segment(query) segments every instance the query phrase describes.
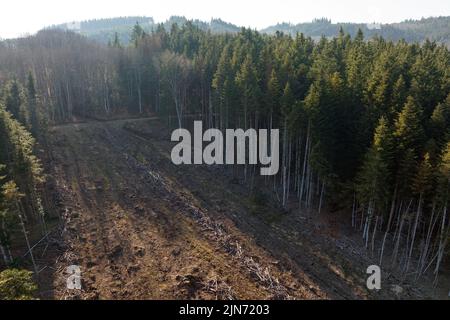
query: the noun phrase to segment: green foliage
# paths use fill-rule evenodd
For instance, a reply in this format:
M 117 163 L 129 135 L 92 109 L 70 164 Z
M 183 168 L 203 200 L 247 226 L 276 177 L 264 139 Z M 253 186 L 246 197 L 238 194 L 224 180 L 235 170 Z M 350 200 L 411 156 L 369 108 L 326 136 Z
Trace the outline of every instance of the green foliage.
M 434 110 L 431 116 L 429 125 L 429 129 L 431 138 L 435 140 L 440 150 L 444 148 L 447 141 L 450 137 L 450 93 L 444 102 L 438 104 Z
M 442 205 L 446 205 L 449 201 L 450 189 L 450 142 L 448 142 L 444 150 L 440 163 L 438 167 L 437 178 L 438 185 L 436 195 L 439 201 Z
M 317 39 L 324 35 L 326 38 L 338 37 L 341 30 L 358 40 L 362 39 L 364 34 L 368 40 L 379 36 L 389 40 L 398 41 L 404 39 L 410 42 L 423 42 L 427 39 L 449 45 L 450 41 L 448 33 L 450 26 L 450 17 L 437 17 L 418 20 L 408 20 L 400 23 L 388 24 L 383 24 L 381 29 L 369 28 L 367 24 L 349 23 L 339 23 L 335 24 L 326 19 L 317 19 L 313 21 L 294 25 L 287 23 L 282 23 L 266 28 L 260 31 L 269 35 L 286 34 L 292 35 L 301 34 Z M 189 20 L 184 17 L 173 16 L 163 23 L 157 24 L 152 17 L 138 16 L 134 16 L 81 21 L 79 29 L 75 29 L 75 31 L 97 41 L 106 44 L 118 34 L 121 43 L 127 46 L 130 42 L 130 31 L 136 23 L 139 23 L 146 32 L 160 28 L 170 30 L 175 23 L 180 27 L 190 22 L 204 32 L 210 32 L 214 34 L 236 33 L 240 32 L 240 27 L 230 23 L 225 22 L 220 19 L 212 19 L 208 22 L 197 20 Z M 65 30 L 68 28 L 67 24 L 54 26 Z
M 137 22 L 133 28 L 131 35 L 131 39 L 135 46 L 136 47 L 137 47 L 140 40 L 145 36 L 145 32 L 143 28 Z
M 303 33 L 309 36 L 318 38 L 322 36 L 331 37 L 338 37 L 340 28 L 341 29 L 353 36 L 358 38 L 358 33 L 364 33 L 367 38 L 373 38 L 379 36 L 389 40 L 398 41 L 405 38 L 407 41 L 422 42 L 427 38 L 431 40 L 440 41 L 449 46 L 450 40 L 448 32 L 450 25 L 450 17 L 438 17 L 436 18 L 424 18 L 420 20 L 407 20 L 401 23 L 383 24 L 380 29 L 374 28 L 369 28 L 368 24 L 348 23 L 333 23 L 326 19 L 317 19 L 312 22 L 301 23 L 294 25 L 285 23 L 274 25 L 261 31 L 270 34 L 275 34 L 275 32 L 281 32 L 293 35 L 297 33 Z
M 389 196 L 392 191 L 392 178 L 390 173 L 393 157 L 393 140 L 392 133 L 387 123 L 386 119 L 382 117 L 379 122 L 374 134 L 373 145 L 366 155 L 364 162 L 357 178 L 357 189 L 359 201 L 363 203 L 373 202 L 378 209 L 382 212 L 386 212 L 390 198 Z
M 32 278 L 32 272 L 26 270 L 12 269 L 7 269 L 0 272 L 0 300 L 33 300 L 35 295 L 37 291 L 37 286 L 34 282 Z
M 258 81 L 259 81 L 256 68 L 254 63 L 253 63 L 251 55 L 247 55 L 239 70 L 236 75 L 235 81 L 238 89 L 240 93 L 241 100 L 241 104 L 244 108 L 243 112 L 245 119 L 245 128 L 248 125 L 247 120 L 248 122 L 247 116 L 248 112 L 255 112 L 258 108 L 260 104 L 261 91 L 258 85 Z
M 29 132 L 0 104 L 0 162 L 4 164 L 0 166 L 0 244 L 7 249 L 12 245 L 11 240 L 12 236 L 21 231 L 19 227 L 20 220 L 19 217 L 26 217 L 27 223 L 33 223 L 37 221 L 41 224 L 44 218 L 44 212 L 39 194 L 39 189 L 44 181 L 43 169 L 40 162 L 34 154 L 33 149 L 35 141 Z M 13 257 L 4 258 L 7 265 Z
M 6 109 L 13 115 L 15 119 L 19 120 L 22 124 L 26 124 L 27 117 L 26 110 L 23 105 L 25 99 L 22 92 L 22 88 L 17 80 L 13 80 L 7 85 L 6 89 L 5 98 L 4 98 Z
M 405 105 L 398 117 L 396 121 L 395 127 L 396 127 L 395 133 L 395 137 L 397 138 L 400 150 L 403 151 L 410 149 L 412 150 L 421 148 L 424 139 L 424 135 L 421 118 L 422 118 L 422 110 L 411 96 L 409 96 Z
M 28 106 L 27 110 L 30 115 L 30 123 L 31 131 L 35 137 L 38 133 L 40 128 L 40 122 L 37 107 L 38 109 L 37 97 L 37 93 L 36 91 L 34 78 L 31 72 L 29 72 L 27 79 L 27 96 Z
M 414 180 L 413 190 L 416 194 L 421 195 L 429 195 L 430 191 L 432 191 L 433 185 L 434 175 L 434 171 L 430 161 L 430 156 L 427 152 L 423 158 L 418 169 L 417 174 Z
M 391 42 L 375 36 L 362 25 L 349 32 L 348 25 L 335 25 L 324 19 L 313 22 L 317 27 L 337 29 L 334 38 L 321 37 L 316 42 L 303 34 L 287 35 L 280 32 L 270 36 L 245 28 L 229 34 L 209 33 L 200 22 L 173 16 L 168 23 L 157 25 L 144 17 L 122 18 L 118 24 L 127 25 L 132 44 L 128 46 L 117 30 L 111 36 L 111 47 L 99 47 L 70 33 L 62 33 L 50 30 L 38 34 L 36 43 L 45 43 L 48 38 L 58 40 L 62 47 L 70 46 L 83 48 L 105 58 L 102 62 L 82 60 L 76 65 L 70 65 L 71 56 L 44 45 L 38 47 L 46 53 L 57 52 L 62 63 L 49 66 L 54 79 L 43 84 L 33 79 L 46 79 L 46 74 L 25 74 L 17 78 L 27 79 L 26 96 L 21 91 L 19 81 L 11 82 L 5 91 L 5 101 L 9 99 L 11 112 L 19 105 L 28 106 L 32 132 L 42 120 L 39 113 L 33 115 L 37 101 L 45 98 L 51 108 L 46 112 L 50 122 L 68 121 L 75 114 L 99 114 L 103 116 L 118 113 L 157 113 L 167 117 L 169 124 L 175 116 L 180 119 L 186 114 L 201 114 L 209 126 L 230 127 L 286 128 L 290 136 L 283 136 L 282 154 L 287 150 L 286 144 L 298 141 L 292 151 L 303 159 L 305 151 L 314 172 L 321 179 L 340 184 L 353 185 L 365 175 L 375 178 L 367 168 L 379 167 L 386 175 L 388 190 L 392 191 L 397 184 L 409 190 L 427 152 L 431 166 L 436 170 L 448 139 L 450 74 L 450 55 L 448 49 L 429 41 L 422 44 L 409 44 L 405 41 Z M 25 133 L 22 143 L 12 142 L 4 151 L 23 168 L 35 168 L 31 150 Z M 106 28 L 115 21 L 101 20 L 84 25 L 86 29 Z M 22 181 L 35 175 L 30 173 L 26 179 L 14 179 L 22 193 L 28 193 Z M 66 76 L 65 68 L 79 72 L 73 79 Z M 9 126 L 11 132 L 21 131 L 14 124 Z M 306 135 L 310 134 L 310 145 L 306 146 Z M 79 79 L 90 81 L 85 87 Z M 17 44 L 28 49 L 24 41 Z M 11 170 L 5 158 L 0 159 Z M 14 145 L 22 145 L 16 153 Z M 427 20 L 417 24 L 432 23 Z M 22 153 L 28 156 L 13 156 Z

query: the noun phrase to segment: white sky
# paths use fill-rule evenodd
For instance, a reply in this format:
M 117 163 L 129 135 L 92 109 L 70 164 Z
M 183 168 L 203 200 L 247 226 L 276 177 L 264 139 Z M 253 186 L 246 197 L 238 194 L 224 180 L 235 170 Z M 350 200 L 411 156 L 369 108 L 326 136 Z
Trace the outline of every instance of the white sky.
M 334 22 L 379 22 L 383 23 L 396 22 L 411 18 L 416 19 L 433 16 L 450 16 L 450 0 L 256 0 L 252 1 L 242 0 L 111 0 L 3 0 L 0 11 L 0 38 L 9 38 L 35 32 L 46 26 L 67 22 L 99 18 L 104 18 L 122 16 L 153 16 L 157 22 L 165 20 L 172 15 L 182 15 L 188 18 L 196 18 L 208 21 L 212 18 L 218 18 L 242 26 L 247 26 L 259 29 L 281 22 L 308 22 L 315 18 L 325 17 L 330 19 Z

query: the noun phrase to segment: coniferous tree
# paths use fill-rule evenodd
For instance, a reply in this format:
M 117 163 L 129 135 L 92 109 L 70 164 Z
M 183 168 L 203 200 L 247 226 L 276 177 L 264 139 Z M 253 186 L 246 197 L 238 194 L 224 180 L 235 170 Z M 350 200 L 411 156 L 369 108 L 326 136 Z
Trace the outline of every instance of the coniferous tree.
M 424 133 L 421 120 L 422 116 L 422 110 L 413 98 L 409 96 L 402 110 L 397 119 L 395 124 L 396 128 L 395 135 L 398 141 L 399 150 L 404 151 L 409 149 L 411 150 L 415 150 L 415 155 L 421 149 L 424 138 Z
M 15 119 L 22 121 L 24 120 L 22 116 L 23 116 L 22 105 L 22 99 L 20 91 L 21 90 L 19 84 L 17 80 L 13 80 L 9 85 L 7 89 L 5 101 L 5 105 L 7 110 L 11 112 Z

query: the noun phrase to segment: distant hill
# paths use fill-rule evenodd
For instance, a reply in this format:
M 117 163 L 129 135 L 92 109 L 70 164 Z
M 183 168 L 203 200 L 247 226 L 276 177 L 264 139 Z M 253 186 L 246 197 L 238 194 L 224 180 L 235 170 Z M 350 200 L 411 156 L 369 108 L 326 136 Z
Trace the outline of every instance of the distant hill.
M 205 31 L 210 31 L 214 33 L 234 33 L 239 32 L 241 28 L 233 24 L 224 21 L 220 19 L 213 19 L 209 22 L 207 22 L 196 19 L 197 20 L 191 20 L 194 25 Z M 171 26 L 176 22 L 180 27 L 184 24 L 189 21 L 187 18 L 179 16 L 171 16 L 164 24 L 165 29 L 170 31 Z
M 345 32 L 354 36 L 360 28 L 368 39 L 378 35 L 386 39 L 396 41 L 403 39 L 409 42 L 422 42 L 427 39 L 436 41 L 450 46 L 450 17 L 437 17 L 435 18 L 426 18 L 419 20 L 408 20 L 403 22 L 390 24 L 369 24 L 347 23 L 332 23 L 327 19 L 317 19 L 310 23 L 289 24 L 285 23 L 279 24 L 266 28 L 260 31 L 269 34 L 275 34 L 277 31 L 293 35 L 297 33 L 302 33 L 313 38 L 320 38 L 321 36 L 330 37 L 337 36 L 341 26 Z
M 157 24 L 152 17 L 138 16 L 132 17 L 123 17 L 91 20 L 79 22 L 73 22 L 52 26 L 49 28 L 57 28 L 67 30 L 72 30 L 100 42 L 105 43 L 113 39 L 116 32 L 118 33 L 120 41 L 125 44 L 129 42 L 132 28 L 137 22 L 146 32 L 150 32 L 157 27 Z M 225 22 L 220 19 L 213 19 L 209 22 L 197 20 L 193 20 L 192 23 L 201 29 L 206 31 L 208 30 L 214 33 L 237 33 L 241 28 L 230 23 Z M 163 23 L 164 29 L 169 30 L 175 22 L 180 26 L 184 25 L 188 20 L 187 18 L 179 16 L 173 16 Z
M 403 39 L 409 42 L 422 42 L 428 39 L 443 43 L 450 47 L 450 17 L 438 17 L 434 18 L 426 18 L 419 20 L 409 20 L 398 23 L 388 24 L 337 23 L 333 23 L 329 20 L 324 18 L 314 20 L 313 22 L 296 24 L 282 23 L 260 30 L 261 32 L 274 35 L 277 31 L 293 35 L 297 33 L 303 33 L 307 36 L 317 39 L 323 36 L 332 38 L 337 35 L 341 27 L 346 32 L 353 36 L 357 33 L 358 29 L 362 29 L 367 39 L 377 35 L 389 40 L 397 41 Z M 132 27 L 138 22 L 144 30 L 148 32 L 156 28 L 157 25 L 152 17 L 140 16 L 133 17 L 122 17 L 106 19 L 101 19 L 68 23 L 50 27 L 53 28 L 70 29 L 75 31 L 99 42 L 106 43 L 114 37 L 115 31 L 119 35 L 121 42 L 125 44 L 129 42 L 130 35 Z M 214 33 L 234 33 L 239 32 L 240 27 L 230 23 L 225 22 L 220 19 L 213 19 L 209 22 L 198 20 L 192 20 L 192 23 L 204 31 L 208 30 Z M 185 17 L 177 16 L 173 16 L 163 23 L 166 30 L 170 30 L 171 26 L 176 22 L 180 27 L 188 21 Z
M 119 17 L 115 18 L 99 19 L 77 22 L 73 22 L 52 26 L 49 28 L 55 28 L 75 31 L 92 39 L 104 43 L 108 43 L 109 40 L 114 39 L 115 32 L 117 32 L 122 43 L 128 43 L 130 38 L 131 28 L 138 22 L 144 30 L 151 31 L 155 23 L 152 17 L 138 16 L 134 16 L 132 17 Z

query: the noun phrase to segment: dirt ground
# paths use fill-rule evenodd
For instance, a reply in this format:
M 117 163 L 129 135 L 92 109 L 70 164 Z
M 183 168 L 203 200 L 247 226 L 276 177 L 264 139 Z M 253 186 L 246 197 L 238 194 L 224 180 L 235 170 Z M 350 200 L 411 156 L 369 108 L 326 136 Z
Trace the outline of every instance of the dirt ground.
M 61 250 L 51 277 L 53 290 L 48 291 L 45 298 L 60 299 L 405 299 L 445 297 L 423 285 L 403 281 L 391 271 L 382 274 L 382 288 L 379 292 L 366 289 L 367 267 L 376 263 L 355 235 L 334 217 L 294 209 L 283 213 L 269 201 L 256 207 L 245 184 L 236 182 L 221 168 L 201 166 L 174 166 L 170 159 L 171 145 L 167 129 L 156 119 L 66 124 L 52 128 L 49 141 L 51 174 L 59 200 L 57 207 L 64 222 Z M 80 265 L 82 272 L 82 290 L 68 290 L 66 286 L 66 268 L 70 265 Z

